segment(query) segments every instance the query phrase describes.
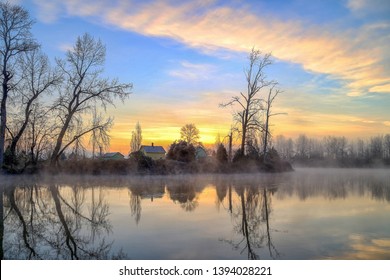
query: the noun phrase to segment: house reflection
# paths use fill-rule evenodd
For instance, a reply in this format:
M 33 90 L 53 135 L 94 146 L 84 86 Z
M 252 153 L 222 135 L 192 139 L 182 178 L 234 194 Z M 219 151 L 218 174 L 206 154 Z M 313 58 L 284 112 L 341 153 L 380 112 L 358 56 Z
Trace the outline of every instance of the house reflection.
M 138 182 L 138 183 L 128 187 L 129 190 L 128 195 L 129 193 L 130 206 L 131 214 L 134 218 L 137 225 L 138 225 L 141 219 L 142 205 L 142 199 L 149 199 L 153 202 L 154 199 L 162 198 L 165 193 L 165 185 L 161 182 Z

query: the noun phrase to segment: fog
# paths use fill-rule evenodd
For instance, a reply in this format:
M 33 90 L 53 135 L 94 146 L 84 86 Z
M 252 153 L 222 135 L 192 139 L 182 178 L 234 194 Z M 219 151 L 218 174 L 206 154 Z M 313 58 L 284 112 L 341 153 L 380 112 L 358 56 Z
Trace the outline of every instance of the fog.
M 2 196 L 2 206 L 4 245 L 1 252 L 6 258 L 29 259 L 107 259 L 116 258 L 129 259 L 134 258 L 145 259 L 203 259 L 246 258 L 250 259 L 271 258 L 323 258 L 318 247 L 325 242 L 328 254 L 336 256 L 340 255 L 358 257 L 355 251 L 335 251 L 335 248 L 344 248 L 349 236 L 362 235 L 369 243 L 373 235 L 386 243 L 390 232 L 387 221 L 390 203 L 390 173 L 384 169 L 357 169 L 297 168 L 294 172 L 282 173 L 219 174 L 156 176 L 72 176 L 68 175 L 28 176 L 1 176 Z M 379 247 L 381 254 L 372 254 L 368 258 L 387 258 L 388 254 Z M 329 234 L 333 235 L 342 232 L 338 240 L 340 246 L 334 246 L 334 240 L 329 238 Z M 307 239 L 311 239 L 313 249 L 306 248 Z M 326 231 L 322 224 L 328 225 Z
M 164 192 L 166 187 L 171 191 L 176 188 L 181 189 L 185 186 L 190 188 L 199 193 L 210 184 L 221 188 L 232 187 L 236 189 L 245 188 L 260 188 L 273 189 L 279 198 L 286 196 L 297 195 L 302 199 L 312 196 L 321 196 L 328 199 L 337 198 L 342 198 L 350 194 L 366 195 L 368 191 L 374 198 L 380 198 L 390 201 L 390 173 L 388 169 L 328 168 L 295 168 L 295 172 L 277 173 L 216 174 L 174 175 L 154 175 L 150 176 L 106 175 L 95 176 L 91 175 L 84 176 L 66 175 L 49 175 L 45 176 L 37 175 L 0 176 L 1 185 L 6 188 L 11 187 L 26 187 L 34 185 L 46 185 L 67 186 L 86 188 L 98 187 L 113 188 L 130 188 L 137 193 L 147 193 L 151 194 Z

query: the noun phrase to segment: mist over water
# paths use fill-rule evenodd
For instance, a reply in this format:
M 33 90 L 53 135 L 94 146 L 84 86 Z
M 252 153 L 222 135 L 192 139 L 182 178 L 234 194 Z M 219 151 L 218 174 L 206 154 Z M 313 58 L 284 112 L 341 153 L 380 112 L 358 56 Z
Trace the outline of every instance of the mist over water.
M 123 176 L 105 176 L 1 177 L 2 185 L 6 187 L 3 194 L 3 212 L 4 228 L 2 250 L 4 259 L 209 259 L 390 259 L 390 171 L 383 169 L 340 169 L 298 168 L 295 172 L 275 174 L 203 175 L 135 177 Z

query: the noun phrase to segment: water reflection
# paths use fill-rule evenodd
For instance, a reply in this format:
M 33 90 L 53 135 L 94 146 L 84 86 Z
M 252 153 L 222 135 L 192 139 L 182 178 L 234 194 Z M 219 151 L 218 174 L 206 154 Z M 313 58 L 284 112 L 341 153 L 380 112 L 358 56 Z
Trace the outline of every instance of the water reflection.
M 280 259 L 320 259 L 325 258 L 344 259 L 390 259 L 390 224 L 388 219 L 390 212 L 390 174 L 374 170 L 319 170 L 313 169 L 286 174 L 271 175 L 258 174 L 218 176 L 131 177 L 92 177 L 32 178 L 16 177 L 2 185 L 1 213 L 2 219 L 1 229 L 1 259 L 146 259 L 169 259 L 173 258 L 206 259 Z
M 268 248 L 269 256 L 272 258 L 277 258 L 279 254 L 274 245 L 272 239 L 270 227 L 270 217 L 272 210 L 271 195 L 277 189 L 258 188 L 254 186 L 252 187 L 237 187 L 236 190 L 239 199 L 236 206 L 231 208 L 232 209 L 231 213 L 235 224 L 234 228 L 238 235 L 242 235 L 242 239 L 238 241 L 228 240 L 224 240 L 228 243 L 232 245 L 235 250 L 240 250 L 240 254 L 246 252 L 248 259 L 260 259 L 261 257 L 257 249 L 259 249 L 265 246 Z M 229 198 L 229 202 L 233 199 Z
M 103 188 L 92 188 L 87 196 L 85 188 L 76 185 L 64 187 L 53 183 L 48 185 L 20 185 L 7 188 L 4 194 L 4 208 L 6 213 L 4 219 L 5 234 L 4 258 L 11 259 L 105 259 L 112 257 L 109 253 L 113 242 L 105 241 L 111 232 L 111 225 L 108 218 L 110 208 L 104 198 Z

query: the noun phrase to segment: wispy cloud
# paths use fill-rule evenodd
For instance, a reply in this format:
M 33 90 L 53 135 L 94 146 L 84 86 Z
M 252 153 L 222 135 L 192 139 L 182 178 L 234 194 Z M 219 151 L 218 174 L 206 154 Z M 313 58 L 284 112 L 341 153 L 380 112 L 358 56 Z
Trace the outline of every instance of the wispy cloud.
M 381 33 L 376 32 L 379 27 L 363 27 L 344 31 L 328 29 L 318 25 L 308 26 L 296 20 L 280 20 L 268 14 L 259 15 L 255 14 L 246 6 L 239 7 L 219 6 L 210 1 L 192 1 L 181 3 L 174 1 L 148 1 L 144 3 L 124 1 L 119 0 L 113 3 L 106 1 L 83 1 L 79 0 L 65 1 L 55 1 L 50 4 L 44 4 L 48 1 L 36 0 L 46 12 L 53 11 L 53 15 L 58 14 L 58 6 L 63 6 L 69 15 L 88 17 L 97 17 L 108 24 L 149 36 L 158 36 L 171 38 L 189 46 L 207 51 L 222 49 L 241 52 L 248 52 L 254 45 L 265 52 L 271 52 L 276 58 L 286 61 L 299 64 L 308 71 L 328 74 L 331 78 L 345 80 L 345 87 L 350 96 L 356 96 L 372 92 L 379 86 L 390 82 L 390 76 L 384 68 L 382 63 L 388 54 L 385 50 L 390 40 L 389 36 L 380 35 L 390 30 L 389 26 L 385 24 L 380 26 Z M 368 2 L 363 0 L 348 1 L 348 7 L 353 10 L 358 10 L 366 7 Z
M 347 5 L 348 8 L 353 12 L 362 14 L 375 13 L 385 13 L 389 14 L 390 10 L 390 3 L 389 1 L 377 0 L 348 0 Z
M 375 86 L 371 88 L 370 87 L 370 92 L 385 93 L 390 93 L 390 84 L 384 84 L 386 85 L 381 85 Z
M 209 79 L 211 76 L 215 71 L 215 66 L 208 64 L 199 64 L 191 63 L 187 61 L 183 61 L 180 63 L 180 67 L 172 70 L 168 71 L 168 73 L 170 76 L 186 80 L 196 81 Z
M 71 51 L 73 49 L 73 45 L 70 43 L 64 43 L 60 45 L 59 46 L 58 48 L 62 51 L 64 52 Z

